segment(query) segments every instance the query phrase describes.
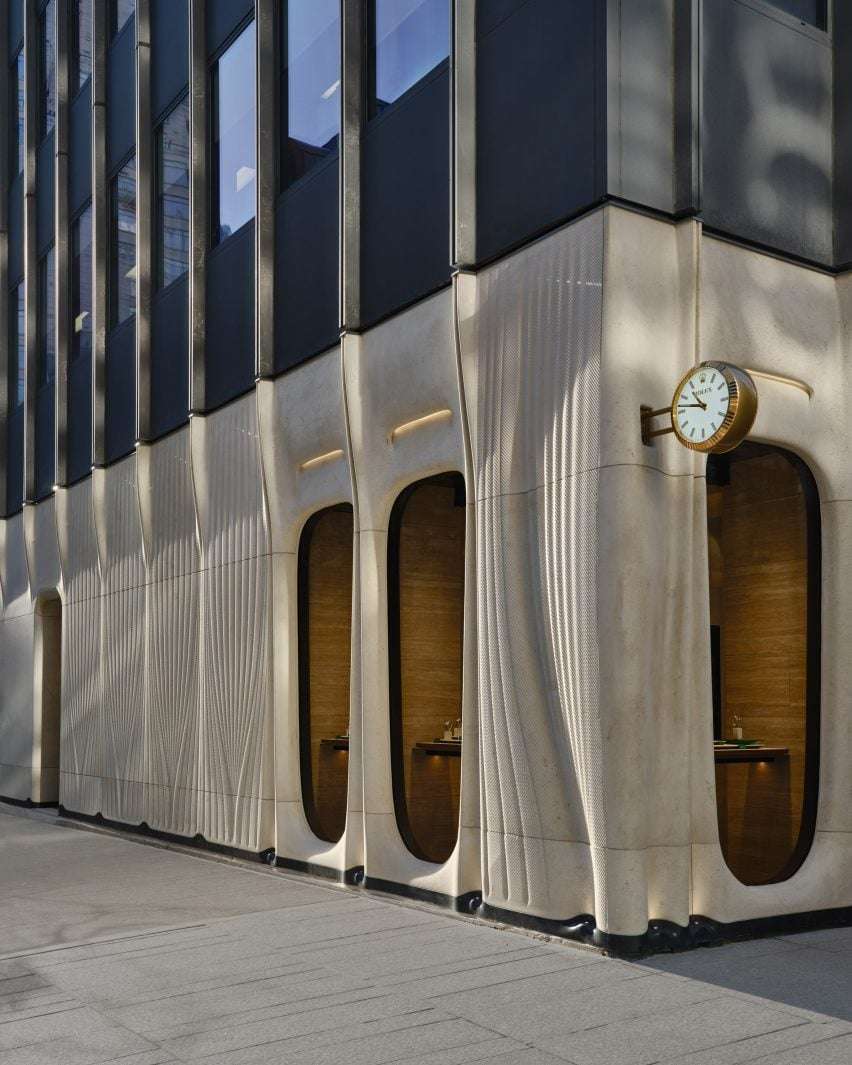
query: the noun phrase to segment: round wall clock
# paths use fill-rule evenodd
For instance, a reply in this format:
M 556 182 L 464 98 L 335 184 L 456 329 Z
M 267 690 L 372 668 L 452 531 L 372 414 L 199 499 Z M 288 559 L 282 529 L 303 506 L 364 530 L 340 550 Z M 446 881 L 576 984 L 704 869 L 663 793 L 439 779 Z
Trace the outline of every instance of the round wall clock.
M 734 449 L 748 434 L 756 417 L 758 400 L 756 387 L 750 375 L 740 368 L 721 361 L 708 361 L 691 368 L 676 387 L 671 408 L 672 426 L 680 442 L 688 448 L 703 452 L 723 453 Z

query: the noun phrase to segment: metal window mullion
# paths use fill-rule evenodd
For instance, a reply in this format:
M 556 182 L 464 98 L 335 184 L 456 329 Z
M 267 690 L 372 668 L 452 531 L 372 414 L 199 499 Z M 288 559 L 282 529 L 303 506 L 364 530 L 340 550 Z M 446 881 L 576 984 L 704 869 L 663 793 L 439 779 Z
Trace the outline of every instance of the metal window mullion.
M 93 0 L 92 62 L 92 353 L 93 363 L 92 386 L 92 461 L 95 466 L 105 465 L 106 383 L 107 287 L 109 248 L 108 192 L 106 176 L 107 9 L 107 0 Z
M 259 377 L 271 376 L 275 370 L 274 312 L 275 266 L 275 212 L 278 140 L 276 17 L 277 0 L 256 0 L 257 137 L 256 154 L 257 175 L 256 186 L 255 259 L 256 293 L 255 306 L 256 372 Z
M 453 15 L 451 66 L 452 73 L 451 114 L 453 177 L 452 261 L 460 270 L 474 266 L 476 258 L 476 0 L 455 0 Z
M 137 250 L 136 353 L 137 439 L 150 440 L 152 436 L 151 350 L 152 344 L 152 298 L 153 290 L 155 206 L 154 173 L 154 135 L 151 112 L 151 0 L 136 0 L 136 158 L 137 180 L 136 205 Z
M 26 353 L 24 431 L 24 497 L 26 502 L 32 502 L 36 494 L 36 423 L 38 344 L 37 328 L 38 322 L 37 310 L 38 296 L 37 273 L 37 154 L 39 131 L 39 27 L 37 0 L 25 0 L 24 19 L 25 72 L 24 230 L 25 318 L 25 349 Z
M 0 518 L 6 517 L 8 512 L 8 482 L 9 478 L 8 457 L 8 436 L 12 394 L 10 379 L 11 340 L 9 314 L 10 299 L 8 270 L 9 256 L 9 229 L 8 206 L 11 183 L 10 179 L 11 161 L 9 155 L 11 108 L 10 90 L 11 86 L 8 29 L 5 25 L 0 28 Z
M 365 102 L 364 84 L 365 50 L 364 22 L 365 6 L 363 0 L 342 0 L 341 39 L 341 82 L 340 221 L 340 325 L 342 331 L 359 329 L 361 320 L 361 170 L 363 114 Z
M 206 406 L 206 281 L 209 215 L 208 172 L 208 74 L 206 32 L 206 0 L 190 0 L 190 167 L 191 171 L 190 208 L 190 313 L 189 317 L 190 381 L 190 409 L 194 412 L 203 412 Z
M 56 407 L 55 430 L 55 482 L 63 486 L 68 484 L 68 373 L 70 362 L 71 332 L 71 303 L 69 205 L 70 35 L 69 4 L 60 2 L 57 6 L 56 50 L 57 108 L 55 131 L 55 276 L 56 382 L 55 399 Z

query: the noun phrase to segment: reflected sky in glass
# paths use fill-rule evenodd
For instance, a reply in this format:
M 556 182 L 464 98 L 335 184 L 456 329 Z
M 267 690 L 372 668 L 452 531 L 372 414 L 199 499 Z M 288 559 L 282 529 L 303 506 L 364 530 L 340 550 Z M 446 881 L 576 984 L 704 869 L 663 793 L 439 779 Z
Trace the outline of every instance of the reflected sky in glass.
M 71 88 L 72 94 L 84 85 L 91 73 L 92 65 L 92 0 L 76 0 L 73 29 L 75 34 L 74 51 L 72 57 L 72 79 Z
M 340 115 L 340 45 L 339 0 L 290 0 L 288 7 L 287 47 L 288 129 L 290 137 L 312 147 L 326 147 L 338 135 Z
M 39 388 L 45 387 L 53 382 L 55 378 L 56 345 L 55 310 L 55 282 L 54 251 L 52 247 L 39 263 L 38 306 L 37 308 L 38 340 L 37 384 Z
M 214 242 L 219 243 L 255 216 L 256 142 L 255 115 L 256 104 L 255 85 L 255 25 L 253 20 L 215 64 L 213 76 L 213 152 L 214 175 L 213 202 Z
M 392 103 L 448 57 L 450 44 L 450 0 L 375 0 L 375 96 L 378 109 Z
M 24 135 L 25 109 L 25 59 L 24 52 L 22 48 L 18 53 L 14 62 L 14 79 L 16 84 L 15 103 L 15 115 L 13 119 L 13 133 L 14 143 L 12 155 L 16 168 L 13 175 L 22 172 L 24 167 L 25 140 Z
M 56 105 L 56 13 L 55 0 L 50 0 L 41 15 L 41 58 L 41 96 L 40 133 L 43 138 L 53 129 L 55 123 Z
M 117 326 L 135 314 L 136 306 L 136 169 L 135 158 L 131 158 L 113 181 L 111 202 L 112 226 L 110 286 L 111 290 L 111 326 Z
M 13 332 L 10 366 L 10 379 L 14 409 L 22 409 L 24 402 L 25 380 L 26 343 L 25 334 L 25 282 L 20 282 L 13 291 L 11 313 Z

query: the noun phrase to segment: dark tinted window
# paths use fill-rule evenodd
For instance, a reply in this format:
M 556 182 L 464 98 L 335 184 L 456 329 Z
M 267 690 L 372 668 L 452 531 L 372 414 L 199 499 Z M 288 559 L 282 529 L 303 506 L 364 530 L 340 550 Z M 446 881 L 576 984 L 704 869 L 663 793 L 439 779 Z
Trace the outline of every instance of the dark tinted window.
M 71 355 L 72 362 L 82 358 L 86 359 L 91 357 L 92 343 L 91 297 L 92 293 L 92 211 L 89 205 L 72 225 L 72 273 L 71 278 L 72 302 Z
M 167 117 L 157 131 L 157 282 L 159 287 L 165 287 L 187 271 L 189 258 L 189 112 L 188 101 L 185 97 Z
M 287 116 L 287 137 L 284 148 L 283 173 L 285 185 L 289 185 L 336 149 L 340 123 L 340 37 L 339 0 L 291 0 L 285 7 L 287 16 L 283 19 L 285 39 L 283 51 L 285 58 L 284 83 L 284 112 Z
M 119 33 L 130 17 L 135 14 L 135 0 L 109 0 L 109 9 L 110 31 L 112 37 Z
M 38 263 L 38 281 L 37 328 L 38 348 L 37 383 L 39 388 L 49 385 L 55 378 L 56 341 L 55 316 L 55 284 L 54 253 L 52 248 Z
M 826 27 L 826 0 L 769 0 L 775 6 L 799 18 L 805 22 L 823 29 Z
M 10 308 L 10 348 L 9 371 L 10 403 L 12 410 L 21 408 L 24 402 L 26 349 L 25 340 L 25 285 L 22 281 L 11 291 Z
M 74 94 L 86 81 L 91 74 L 92 66 L 92 0 L 77 0 L 72 4 L 70 33 L 71 93 Z
M 24 50 L 20 49 L 12 64 L 10 75 L 10 96 L 14 111 L 11 117 L 10 129 L 11 137 L 11 148 L 10 155 L 12 166 L 12 177 L 22 172 L 24 167 L 25 140 L 24 135 L 25 101 L 25 63 Z
M 110 191 L 110 323 L 112 327 L 119 325 L 135 313 L 136 305 L 136 183 L 135 158 L 131 158 L 113 180 Z
M 49 0 L 41 15 L 40 25 L 40 133 L 43 138 L 54 128 L 56 111 L 56 0 Z
M 212 200 L 212 234 L 214 243 L 219 243 L 255 217 L 256 140 L 255 26 L 252 21 L 214 64 L 212 75 L 212 161 L 213 177 Z
M 371 57 L 373 72 L 372 100 L 374 113 L 391 104 L 448 57 L 450 44 L 450 0 L 373 0 L 371 35 Z

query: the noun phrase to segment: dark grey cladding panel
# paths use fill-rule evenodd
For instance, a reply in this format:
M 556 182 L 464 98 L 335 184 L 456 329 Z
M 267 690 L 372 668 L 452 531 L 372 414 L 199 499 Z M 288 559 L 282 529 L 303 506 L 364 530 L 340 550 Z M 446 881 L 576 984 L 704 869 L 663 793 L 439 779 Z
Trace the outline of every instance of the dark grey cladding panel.
M 834 200 L 835 204 L 835 256 L 837 265 L 846 266 L 852 264 L 852 4 L 842 3 L 835 7 L 833 29 L 835 48 L 834 80 L 835 178 Z
M 36 399 L 35 479 L 34 500 L 43 499 L 51 493 L 55 478 L 55 447 L 54 443 L 55 425 L 55 388 L 53 383 L 39 389 Z
M 367 325 L 447 283 L 450 278 L 450 242 L 449 73 L 446 65 L 366 127 L 363 144 L 361 264 L 362 294 L 361 325 Z
M 111 463 L 134 451 L 136 437 L 135 426 L 135 317 L 131 318 L 111 332 L 107 340 L 105 415 L 105 457 L 107 463 Z
M 9 50 L 10 58 L 16 52 L 18 47 L 23 43 L 24 21 L 24 0 L 8 0 L 8 18 Z
M 704 0 L 702 30 L 702 216 L 708 225 L 732 235 L 829 265 L 833 258 L 832 151 L 832 51 L 827 38 L 767 6 L 740 0 Z
M 132 149 L 135 142 L 135 20 L 131 17 L 111 45 L 108 58 L 107 155 L 107 169 L 111 172 L 119 165 Z
M 254 325 L 254 222 L 249 222 L 209 254 L 207 267 L 206 362 L 207 409 L 213 409 L 253 388 L 255 376 Z
M 284 194 L 278 204 L 276 214 L 276 285 L 275 316 L 276 349 L 275 370 L 284 370 L 335 344 L 338 338 L 339 239 L 338 234 L 338 158 L 336 154 Z
M 69 483 L 73 483 L 82 479 L 90 473 L 92 461 L 91 450 L 92 425 L 91 421 L 92 403 L 92 366 L 91 359 L 80 358 L 70 363 L 68 371 L 68 408 L 67 453 L 68 469 L 67 474 Z
M 151 69 L 152 116 L 158 117 L 185 88 L 188 82 L 188 24 L 189 16 L 187 0 L 151 0 L 151 32 L 152 36 Z
M 92 123 L 91 114 L 91 78 L 72 102 L 70 113 L 70 148 L 69 175 L 70 191 L 69 210 L 73 216 L 91 197 L 91 177 L 92 173 L 91 142 Z
M 24 431 L 24 411 L 22 407 L 10 414 L 7 429 L 7 479 L 5 503 L 6 507 L 5 513 L 9 515 L 18 512 L 21 508 L 23 503 Z M 10 573 L 15 567 L 11 567 Z M 8 588 L 4 591 L 9 592 Z
M 154 297 L 152 308 L 151 387 L 151 431 L 154 438 L 164 435 L 188 421 L 189 391 L 188 331 L 188 275 L 184 275 Z
M 208 53 L 213 54 L 218 50 L 244 18 L 254 10 L 253 0 L 208 0 L 206 12 L 207 24 L 206 26 Z
M 477 258 L 485 260 L 570 216 L 603 196 L 603 179 L 599 164 L 602 130 L 595 108 L 602 84 L 603 43 L 596 31 L 597 0 L 529 0 L 525 3 L 492 0 L 481 4 L 478 13 L 477 80 Z
M 24 226 L 23 203 L 23 177 L 20 173 L 12 182 L 9 193 L 9 253 L 8 274 L 10 284 L 14 284 L 22 278 L 24 271 Z
M 55 205 L 54 200 L 54 134 L 50 133 L 38 148 L 37 159 L 37 244 L 38 255 L 41 256 L 53 242 Z

